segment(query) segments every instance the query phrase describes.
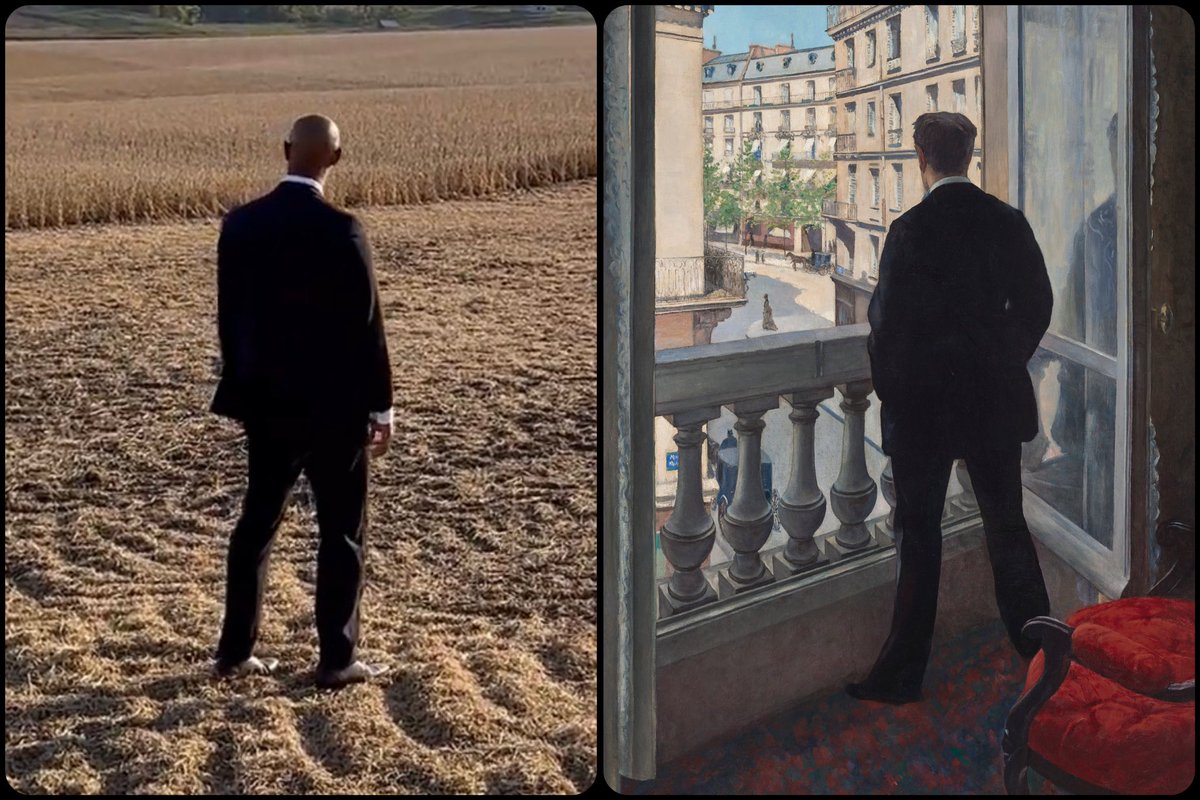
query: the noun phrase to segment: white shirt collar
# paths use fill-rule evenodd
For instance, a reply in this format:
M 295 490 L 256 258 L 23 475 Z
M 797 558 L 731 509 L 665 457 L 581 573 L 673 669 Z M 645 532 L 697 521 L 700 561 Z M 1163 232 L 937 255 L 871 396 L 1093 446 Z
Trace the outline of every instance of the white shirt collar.
M 291 182 L 304 184 L 313 187 L 323 196 L 323 187 L 321 182 L 311 178 L 303 176 L 291 174 L 287 174 L 280 182 Z
M 970 179 L 965 176 L 947 176 L 934 183 L 925 194 L 926 197 L 940 186 L 952 183 L 971 183 Z

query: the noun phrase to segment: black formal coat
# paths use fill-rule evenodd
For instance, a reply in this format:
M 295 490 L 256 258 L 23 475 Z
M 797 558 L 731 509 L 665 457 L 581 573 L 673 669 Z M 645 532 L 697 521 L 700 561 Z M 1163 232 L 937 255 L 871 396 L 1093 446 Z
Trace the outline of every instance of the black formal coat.
M 369 411 L 385 411 L 392 406 L 391 371 L 375 279 L 365 234 L 354 216 L 328 204 L 313 186 L 283 181 L 271 192 L 230 212 L 224 220 L 218 244 L 218 323 L 223 371 L 212 404 L 212 412 L 246 422 L 262 421 L 300 432 L 355 431 L 364 437 Z
M 954 457 L 962 457 L 965 441 L 997 442 L 1030 441 L 1038 432 L 1038 410 L 1027 366 L 1049 324 L 1053 300 L 1044 260 L 1029 224 L 1021 212 L 967 182 L 942 185 L 891 224 L 881 259 L 879 281 L 869 306 L 870 333 L 868 343 L 874 388 L 881 403 L 883 450 L 889 455 L 912 448 L 942 447 Z

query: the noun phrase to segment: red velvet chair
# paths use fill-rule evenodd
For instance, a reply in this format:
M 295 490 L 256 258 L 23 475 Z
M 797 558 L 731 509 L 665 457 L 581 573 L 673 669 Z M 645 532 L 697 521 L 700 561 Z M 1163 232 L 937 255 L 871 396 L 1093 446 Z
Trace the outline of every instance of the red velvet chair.
M 1006 790 L 1011 794 L 1028 794 L 1027 771 L 1030 767 L 1057 786 L 1078 794 L 1179 794 L 1191 785 L 1195 770 L 1194 601 L 1162 597 L 1127 598 L 1079 610 L 1064 623 L 1045 616 L 1029 620 L 1023 632 L 1042 641 L 1042 649 L 1030 662 L 1024 692 L 1008 716 L 1003 742 Z M 1184 532 L 1160 528 L 1160 534 L 1179 534 L 1194 542 L 1194 528 L 1168 523 Z M 1181 570 L 1173 568 L 1165 580 L 1173 588 L 1179 584 Z M 1177 566 L 1187 565 L 1189 574 L 1195 559 L 1179 559 Z

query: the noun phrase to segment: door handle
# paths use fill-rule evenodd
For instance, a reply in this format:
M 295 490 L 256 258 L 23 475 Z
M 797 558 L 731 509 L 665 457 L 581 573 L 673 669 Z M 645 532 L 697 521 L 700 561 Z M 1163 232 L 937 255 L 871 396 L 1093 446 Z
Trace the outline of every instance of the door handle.
M 1173 325 L 1173 312 L 1169 304 L 1163 303 L 1157 312 L 1158 324 L 1164 334 L 1168 334 Z

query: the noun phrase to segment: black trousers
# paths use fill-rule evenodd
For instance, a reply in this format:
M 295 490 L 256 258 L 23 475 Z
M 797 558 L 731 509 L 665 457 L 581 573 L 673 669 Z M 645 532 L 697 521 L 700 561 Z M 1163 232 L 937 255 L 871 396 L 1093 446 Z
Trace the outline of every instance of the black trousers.
M 319 667 L 337 670 L 353 662 L 359 631 L 359 608 L 364 575 L 363 565 L 368 473 L 365 424 L 360 434 L 297 434 L 264 425 L 246 425 L 250 475 L 242 513 L 233 533 L 228 553 L 225 615 L 217 651 L 217 660 L 233 664 L 250 656 L 257 639 L 270 552 L 294 484 L 302 469 L 309 479 L 316 504 L 319 534 L 316 600 L 316 621 L 320 646 Z
M 890 633 L 867 681 L 906 692 L 920 689 L 931 648 L 938 598 L 942 543 L 941 520 L 949 477 L 954 459 L 943 452 L 916 449 L 896 452 L 892 457 L 892 471 L 897 497 L 895 526 L 899 552 L 896 599 Z M 1021 629 L 1031 617 L 1049 614 L 1049 601 L 1032 539 L 1023 514 L 1020 441 L 1003 443 L 973 444 L 966 446 L 965 461 L 980 508 L 994 579 L 997 605 L 1010 639 L 1020 654 L 1029 657 L 1038 650 L 1038 642 L 1022 636 Z

